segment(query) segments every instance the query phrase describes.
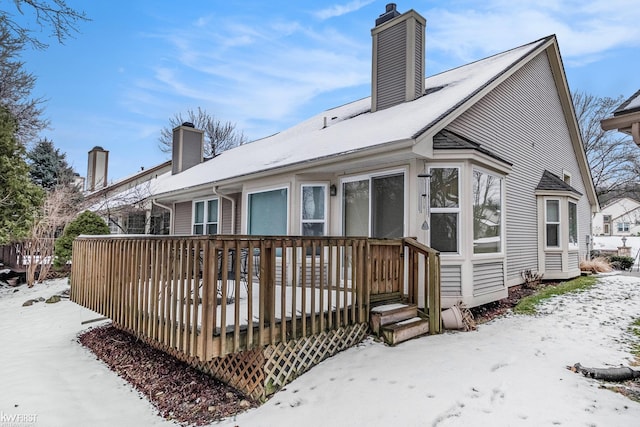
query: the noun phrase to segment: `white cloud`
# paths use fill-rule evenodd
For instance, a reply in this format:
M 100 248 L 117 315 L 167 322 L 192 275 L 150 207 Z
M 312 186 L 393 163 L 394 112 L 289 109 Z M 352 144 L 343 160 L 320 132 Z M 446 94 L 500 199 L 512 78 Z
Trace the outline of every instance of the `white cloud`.
M 321 20 L 325 20 L 331 18 L 341 16 L 358 10 L 367 5 L 372 3 L 375 0 L 354 0 L 348 3 L 340 5 L 335 5 L 315 12 L 314 16 Z
M 456 3 L 457 9 L 444 9 L 436 8 L 423 12 L 427 18 L 427 46 L 454 56 L 464 61 L 472 60 L 553 34 L 557 35 L 564 57 L 575 63 L 585 63 L 600 58 L 607 50 L 622 47 L 640 46 L 640 10 L 629 1 L 619 0 L 586 2 L 571 0 L 559 1 L 547 0 L 534 3 L 494 0 L 482 4 L 466 1 Z

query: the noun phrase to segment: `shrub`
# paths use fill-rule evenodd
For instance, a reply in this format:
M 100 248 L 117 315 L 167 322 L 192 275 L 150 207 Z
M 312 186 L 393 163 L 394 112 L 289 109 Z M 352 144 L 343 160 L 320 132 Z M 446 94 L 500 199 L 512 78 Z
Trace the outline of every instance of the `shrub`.
M 590 271 L 593 273 L 610 272 L 612 269 L 609 262 L 606 258 L 602 257 L 598 257 L 590 260 L 584 260 L 580 262 L 580 269 L 583 271 Z
M 633 257 L 627 256 L 612 255 L 612 256 L 608 257 L 612 267 L 619 270 L 629 270 L 633 266 L 635 261 Z
M 55 241 L 55 254 L 56 256 L 54 264 L 56 268 L 61 268 L 71 259 L 72 253 L 72 244 L 74 239 L 81 234 L 88 235 L 101 235 L 110 234 L 109 228 L 105 221 L 96 214 L 89 211 L 85 211 L 67 225 L 62 236 Z

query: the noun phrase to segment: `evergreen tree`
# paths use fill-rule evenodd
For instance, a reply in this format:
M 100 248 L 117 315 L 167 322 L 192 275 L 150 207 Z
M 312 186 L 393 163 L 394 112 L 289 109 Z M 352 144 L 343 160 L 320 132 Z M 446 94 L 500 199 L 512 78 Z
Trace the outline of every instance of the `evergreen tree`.
M 24 157 L 24 148 L 17 140 L 15 136 L 16 128 L 16 121 L 6 108 L 0 108 L 0 239 L 0 245 L 15 239 L 22 239 L 28 234 L 34 215 L 41 205 L 43 198 L 43 191 L 29 180 L 29 169 Z
M 58 149 L 54 147 L 53 142 L 45 138 L 36 144 L 28 154 L 28 158 L 30 162 L 30 170 L 29 172 L 32 182 L 48 191 L 59 185 L 66 186 L 72 182 L 74 174 L 73 169 L 66 163 L 66 155 Z
M 105 235 L 110 234 L 109 228 L 103 219 L 96 214 L 90 211 L 85 211 L 67 225 L 62 236 L 55 241 L 55 262 L 56 269 L 63 266 L 72 258 L 72 244 L 74 239 L 81 234 L 90 235 Z

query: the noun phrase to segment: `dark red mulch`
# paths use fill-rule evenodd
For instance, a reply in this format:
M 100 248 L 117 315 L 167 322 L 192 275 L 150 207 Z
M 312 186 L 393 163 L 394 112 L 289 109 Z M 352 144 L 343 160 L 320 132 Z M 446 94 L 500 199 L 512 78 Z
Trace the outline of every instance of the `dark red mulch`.
M 155 406 L 162 417 L 174 420 L 184 425 L 205 425 L 237 414 L 258 406 L 256 402 L 244 396 L 236 390 L 216 380 L 212 377 L 161 351 L 157 350 L 131 335 L 108 325 L 92 329 L 79 336 L 78 341 L 89 349 L 113 371 L 136 388 L 140 392 Z
M 536 289 L 530 288 L 526 288 L 522 285 L 509 288 L 507 297 L 503 299 L 477 307 L 471 308 L 470 310 L 474 316 L 475 321 L 479 324 L 484 323 L 494 318 L 502 315 L 517 305 L 520 299 L 533 294 L 545 287 L 554 284 L 554 282 L 542 282 Z

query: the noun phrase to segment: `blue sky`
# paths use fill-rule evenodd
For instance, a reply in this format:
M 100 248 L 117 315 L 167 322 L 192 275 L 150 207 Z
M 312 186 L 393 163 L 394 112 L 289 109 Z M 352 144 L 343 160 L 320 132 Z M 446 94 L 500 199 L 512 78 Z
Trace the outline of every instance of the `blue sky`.
M 91 21 L 80 24 L 80 32 L 62 46 L 50 39 L 48 50 L 24 52 L 25 68 L 38 78 L 32 96 L 47 98 L 44 111 L 52 126 L 40 135 L 54 141 L 78 173 L 86 176 L 87 152 L 97 144 L 110 151 L 109 180 L 120 178 L 168 159 L 158 148 L 158 135 L 174 114 L 200 107 L 223 121 L 231 121 L 251 139 L 267 136 L 324 110 L 370 95 L 371 28 L 388 1 L 354 0 L 320 1 L 219 1 L 193 0 L 185 3 L 172 0 L 98 1 L 67 0 L 68 5 L 86 12 Z M 634 0 L 548 0 L 424 1 L 396 1 L 400 13 L 413 8 L 427 19 L 426 40 L 426 75 L 431 75 L 556 33 L 571 90 L 605 97 L 630 96 L 639 88 L 640 9 Z

